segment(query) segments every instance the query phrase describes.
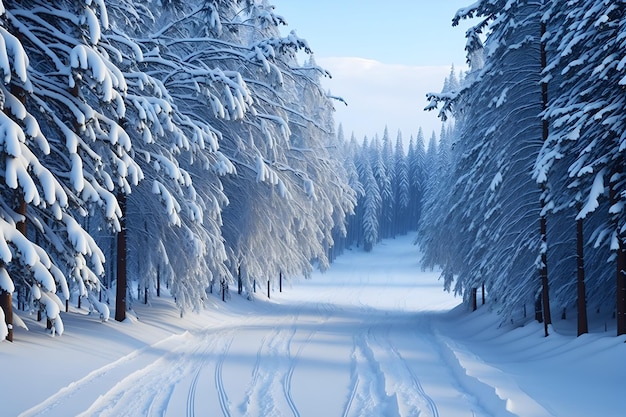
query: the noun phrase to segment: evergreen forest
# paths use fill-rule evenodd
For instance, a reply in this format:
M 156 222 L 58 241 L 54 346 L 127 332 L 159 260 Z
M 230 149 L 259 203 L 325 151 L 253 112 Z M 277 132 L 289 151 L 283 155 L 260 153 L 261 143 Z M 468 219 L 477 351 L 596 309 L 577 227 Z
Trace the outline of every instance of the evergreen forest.
M 553 314 L 578 316 L 578 335 L 588 332 L 588 314 L 616 317 L 618 335 L 626 333 L 626 0 L 480 0 L 451 16 L 452 24 L 468 18 L 475 24 L 467 33 L 467 70 L 452 70 L 440 89 L 415 105 L 440 113 L 442 132 L 403 137 L 403 132 L 384 132 L 365 138 L 348 137 L 333 118 L 335 106 L 344 106 L 321 86 L 328 72 L 316 64 L 309 42 L 294 33 L 280 34 L 286 20 L 265 0 L 1 0 L 0 5 L 0 301 L 0 335 L 10 341 L 22 311 L 34 312 L 53 334 L 63 334 L 62 313 L 71 302 L 89 309 L 103 320 L 124 320 L 132 303 L 145 302 L 166 287 L 181 313 L 203 310 L 206 299 L 235 286 L 239 295 L 252 297 L 257 286 L 326 269 L 347 248 L 371 251 L 379 241 L 416 230 L 424 267 L 440 269 L 442 289 L 458 294 L 471 310 L 485 302 L 507 322 L 541 321 L 547 330 Z

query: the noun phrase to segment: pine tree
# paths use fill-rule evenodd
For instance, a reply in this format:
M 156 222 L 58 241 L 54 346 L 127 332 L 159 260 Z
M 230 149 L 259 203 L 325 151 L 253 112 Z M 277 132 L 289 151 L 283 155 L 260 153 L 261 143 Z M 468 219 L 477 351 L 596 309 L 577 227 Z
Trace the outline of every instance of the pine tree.
M 548 2 L 549 12 L 556 23 L 547 40 L 547 46 L 552 51 L 545 77 L 559 86 L 548 106 L 545 117 L 552 125 L 552 132 L 537 163 L 537 177 L 548 183 L 566 182 L 555 198 L 576 208 L 577 251 L 579 276 L 577 286 L 579 314 L 579 334 L 585 332 L 585 298 L 587 289 L 594 302 L 602 303 L 609 291 L 616 295 L 617 334 L 626 333 L 626 301 L 622 227 L 623 223 L 622 194 L 623 184 L 621 146 L 624 141 L 623 92 L 624 67 L 618 58 L 624 46 L 624 13 L 623 2 L 609 2 L 588 0 L 565 5 L 555 1 Z M 592 288 L 586 288 L 583 266 L 594 268 L 602 262 L 594 262 L 595 247 L 590 247 L 592 256 L 586 255 L 583 263 L 583 224 L 593 223 L 591 235 L 596 247 L 602 246 L 609 247 L 615 255 L 617 268 L 613 292 L 607 282 L 601 279 L 592 281 Z M 567 171 L 567 180 L 561 179 Z M 593 274 L 600 277 L 607 274 Z
M 468 31 L 468 59 L 472 68 L 458 92 L 431 95 L 434 104 L 443 100 L 442 112 L 446 115 L 456 112 L 461 115 L 455 147 L 460 156 L 456 165 L 456 188 L 452 193 L 454 200 L 448 204 L 448 224 L 453 225 L 463 240 L 449 249 L 453 251 L 451 270 L 458 275 L 454 289 L 468 301 L 475 288 L 484 284 L 489 294 L 500 303 L 505 319 L 511 318 L 521 305 L 535 300 L 538 287 L 536 273 L 546 262 L 535 262 L 548 247 L 541 243 L 540 227 L 532 227 L 541 217 L 540 203 L 541 191 L 531 177 L 532 167 L 542 145 L 542 123 L 540 116 L 542 109 L 540 36 L 541 32 L 541 4 L 536 2 L 506 2 L 493 0 L 478 2 L 460 12 L 455 18 L 455 22 L 462 18 L 476 16 L 483 20 L 473 29 Z M 479 36 L 487 27 L 489 31 L 484 50 Z M 549 307 L 543 298 L 545 319 L 549 322 Z
M 395 177 L 394 175 L 395 213 L 394 234 L 406 234 L 409 230 L 409 226 L 408 222 L 409 218 L 410 192 L 408 169 L 401 131 L 398 131 L 395 147 L 394 155 Z

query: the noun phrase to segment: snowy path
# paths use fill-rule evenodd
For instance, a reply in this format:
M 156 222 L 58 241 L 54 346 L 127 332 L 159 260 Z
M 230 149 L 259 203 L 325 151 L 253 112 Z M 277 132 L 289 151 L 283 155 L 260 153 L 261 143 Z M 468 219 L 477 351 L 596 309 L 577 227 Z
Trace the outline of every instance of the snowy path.
M 462 338 L 454 337 L 454 329 L 446 328 L 441 319 L 459 302 L 440 290 L 436 273 L 424 273 L 419 270 L 414 246 L 406 239 L 375 248 L 375 254 L 349 253 L 340 258 L 329 273 L 288 286 L 282 294 L 274 290 L 270 301 L 260 293 L 254 303 L 234 295 L 229 303 L 216 302 L 216 308 L 196 317 L 196 325 L 187 331 L 154 340 L 106 359 L 106 349 L 96 352 L 104 358 L 97 367 L 82 366 L 86 371 L 79 377 L 68 377 L 41 400 L 28 403 L 15 413 L 23 417 L 40 416 L 276 416 L 503 417 L 548 417 L 560 415 L 528 394 L 525 386 L 506 369 L 517 369 L 501 361 L 502 366 L 486 363 L 469 348 L 472 330 L 469 324 Z M 142 324 L 138 323 L 122 328 L 130 334 Z M 104 326 L 107 331 L 121 331 L 116 323 Z

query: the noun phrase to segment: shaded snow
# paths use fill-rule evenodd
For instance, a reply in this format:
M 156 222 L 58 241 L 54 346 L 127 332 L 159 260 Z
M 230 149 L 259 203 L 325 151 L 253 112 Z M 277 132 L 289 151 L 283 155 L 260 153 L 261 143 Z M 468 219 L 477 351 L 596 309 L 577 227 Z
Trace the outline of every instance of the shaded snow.
M 314 274 L 312 279 L 284 283 L 282 294 L 274 287 L 268 300 L 265 288 L 259 287 L 253 303 L 235 294 L 224 304 L 215 293 L 209 299 L 210 309 L 201 315 L 188 315 L 182 320 L 168 297 L 152 298 L 150 308 L 137 303 L 126 322 L 100 322 L 100 317 L 75 308 L 69 313 L 60 312 L 67 330 L 60 339 L 45 336 L 44 325 L 24 316 L 32 331 L 15 330 L 16 343 L 0 343 L 0 363 L 12 383 L 3 385 L 0 394 L 5 414 L 25 416 L 220 416 L 421 416 L 532 417 L 621 416 L 621 380 L 626 370 L 624 337 L 617 338 L 600 326 L 592 326 L 594 333 L 577 338 L 569 334 L 571 322 L 557 321 L 550 337 L 543 337 L 543 327 L 535 323 L 507 329 L 485 306 L 470 314 L 442 289 L 436 272 L 421 272 L 412 235 L 379 244 L 369 255 L 355 250 L 340 257 L 326 274 Z

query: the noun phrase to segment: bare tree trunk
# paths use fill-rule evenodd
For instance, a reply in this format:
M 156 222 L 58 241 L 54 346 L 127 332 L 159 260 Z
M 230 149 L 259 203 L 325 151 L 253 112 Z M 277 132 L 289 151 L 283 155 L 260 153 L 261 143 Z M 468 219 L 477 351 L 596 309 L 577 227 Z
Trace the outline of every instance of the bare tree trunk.
M 616 286 L 616 308 L 617 330 L 617 335 L 626 334 L 626 256 L 624 240 L 621 236 L 618 236 L 619 247 L 617 257 Z
M 577 223 L 577 311 L 577 326 L 578 330 L 577 332 L 578 336 L 588 333 L 588 323 L 586 298 L 585 279 L 584 256 L 583 224 L 583 220 L 578 218 Z
M 477 288 L 472 288 L 471 291 L 471 303 L 472 311 L 476 311 L 477 309 Z
M 482 294 L 481 292 L 482 298 L 482 305 L 486 304 L 485 303 L 485 285 L 486 284 L 482 283 Z
M 160 265 L 157 266 L 156 286 L 156 293 L 157 297 L 160 297 L 160 288 Z
M 10 292 L 2 290 L 0 293 L 0 306 L 4 313 L 5 323 L 8 329 L 8 333 L 6 337 L 6 341 L 13 342 L 13 319 L 12 296 Z
M 117 234 L 117 277 L 116 300 L 116 304 L 115 321 L 121 321 L 125 320 L 126 316 L 127 278 L 126 273 L 126 207 L 126 195 L 120 192 L 118 196 L 118 200 L 122 213 L 120 221 L 120 230 Z
M 614 221 L 614 226 L 616 230 L 618 245 L 616 265 L 616 306 L 615 310 L 616 316 L 616 325 L 617 335 L 626 334 L 626 257 L 624 237 L 619 230 L 619 225 L 615 219 Z M 617 192 L 615 184 L 612 180 L 609 185 L 609 198 L 611 205 L 617 204 Z M 611 177 L 616 177 L 616 175 L 612 175 Z
M 542 299 L 541 295 L 538 295 L 535 301 L 535 320 L 540 323 L 543 323 L 543 314 Z
M 546 215 L 543 211 L 545 204 L 545 185 L 542 186 L 541 205 L 542 212 L 540 222 L 541 244 L 541 262 L 542 302 L 543 308 L 544 328 L 545 336 L 549 336 L 548 329 L 548 325 L 552 323 L 551 317 L 549 297 L 548 272 L 547 259 L 547 226 Z M 543 21 L 541 24 L 541 41 L 540 43 L 541 67 L 542 72 L 547 66 L 547 56 L 544 38 L 546 31 L 546 25 Z M 545 81 L 541 83 L 542 97 L 542 107 L 544 111 L 547 108 L 548 100 L 548 85 Z M 549 132 L 549 121 L 544 119 L 542 123 L 542 136 L 543 142 L 547 141 Z
M 241 295 L 243 291 L 243 284 L 241 276 L 241 268 L 239 265 L 237 270 L 238 284 L 238 294 L 240 294 Z

